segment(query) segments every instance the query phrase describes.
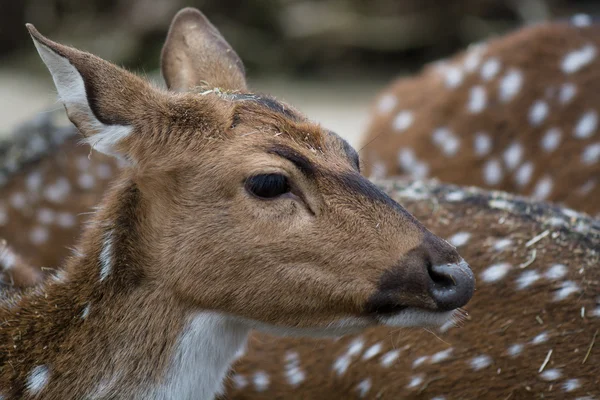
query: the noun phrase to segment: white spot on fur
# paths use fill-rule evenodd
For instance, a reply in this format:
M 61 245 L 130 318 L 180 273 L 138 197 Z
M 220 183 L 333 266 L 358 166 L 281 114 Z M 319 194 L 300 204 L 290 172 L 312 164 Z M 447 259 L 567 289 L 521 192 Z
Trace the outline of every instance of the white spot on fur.
M 515 181 L 518 187 L 522 187 L 526 186 L 530 182 L 533 172 L 534 167 L 532 162 L 527 162 L 522 165 L 519 168 L 516 172 L 515 177 Z
M 95 179 L 93 175 L 89 174 L 85 173 L 87 174 L 83 174 L 79 175 L 78 179 L 78 183 L 79 187 L 83 189 L 88 190 L 94 187 L 95 185 Z
M 453 348 L 448 348 L 448 349 L 441 351 L 440 351 L 436 353 L 431 356 L 430 361 L 433 364 L 437 363 L 442 362 L 449 359 L 453 350 Z
M 48 241 L 49 235 L 48 229 L 42 226 L 35 226 L 31 231 L 29 237 L 31 242 L 35 245 L 40 245 Z
M 71 190 L 71 186 L 69 182 L 66 178 L 62 177 L 52 184 L 47 185 L 44 191 L 44 197 L 50 202 L 59 204 L 64 202 L 69 194 Z
M 422 356 L 420 357 L 419 357 L 413 361 L 412 366 L 413 369 L 418 367 L 426 362 L 430 358 L 427 356 Z
M 571 74 L 577 72 L 589 64 L 596 58 L 597 51 L 594 45 L 588 44 L 581 48 L 571 52 L 566 55 L 563 59 L 561 63 L 561 67 L 564 73 Z
M 99 257 L 100 269 L 100 281 L 104 281 L 112 271 L 113 265 L 113 231 L 107 231 L 104 237 L 104 241 L 102 245 L 102 249 Z
M 523 82 L 523 76 L 520 71 L 515 69 L 510 69 L 504 76 L 500 81 L 499 92 L 499 97 L 501 102 L 507 102 L 511 100 L 520 92 Z
M 524 349 L 524 345 L 522 344 L 513 344 L 508 348 L 507 353 L 510 357 L 514 358 L 521 354 L 522 353 Z
M 85 319 L 84 320 L 89 316 L 90 310 L 91 307 L 89 303 L 87 304 L 86 304 L 81 314 L 81 319 Z
M 287 352 L 286 357 L 285 374 L 288 382 L 291 386 L 296 387 L 304 381 L 306 377 L 305 373 L 300 367 L 300 363 L 299 356 L 297 352 Z
M 544 275 L 544 277 L 548 280 L 549 280 L 553 281 L 561 279 L 566 276 L 567 272 L 567 268 L 565 265 L 561 264 L 554 264 L 548 269 Z
M 388 352 L 383 355 L 380 360 L 382 367 L 390 367 L 397 359 L 399 356 L 400 352 L 401 351 L 396 349 Z
M 361 398 L 364 398 L 367 394 L 371 388 L 372 384 L 371 379 L 367 378 L 363 380 L 357 385 L 357 390 Z
M 492 142 L 490 137 L 488 134 L 480 132 L 475 134 L 474 141 L 474 147 L 476 155 L 481 156 L 487 155 L 490 151 Z
M 36 171 L 29 174 L 26 179 L 26 186 L 29 192 L 38 193 L 42 185 L 43 182 L 42 175 L 39 171 Z
M 501 65 L 498 59 L 494 58 L 490 58 L 482 65 L 481 72 L 481 76 L 484 81 L 488 81 L 492 79 L 499 73 Z
M 256 391 L 263 392 L 267 390 L 270 384 L 270 380 L 269 376 L 266 372 L 262 371 L 258 371 L 254 373 L 253 379 L 253 383 L 256 390 Z
M 17 258 L 15 254 L 8 248 L 0 248 L 0 270 L 9 270 L 13 268 L 16 264 Z
M 50 373 L 48 367 L 45 365 L 41 365 L 34 368 L 30 373 L 27 380 L 27 389 L 30 395 L 35 395 L 39 393 L 44 389 L 48 382 L 50 377 Z
M 564 300 L 570 296 L 571 295 L 579 292 L 580 288 L 575 282 L 571 281 L 564 281 L 562 284 L 561 288 L 554 293 L 554 301 L 560 301 Z
M 337 358 L 333 365 L 332 369 L 336 372 L 338 376 L 342 376 L 347 370 L 349 367 L 351 361 L 351 357 L 346 354 L 343 355 Z
M 52 224 L 55 218 L 55 213 L 53 210 L 46 208 L 42 208 L 37 211 L 37 219 L 39 223 L 46 225 Z
M 559 100 L 562 105 L 567 104 L 573 99 L 577 92 L 577 89 L 575 85 L 570 83 L 566 83 L 561 86 L 559 93 Z
M 398 154 L 398 161 L 399 165 L 403 170 L 408 171 L 412 171 L 417 161 L 416 156 L 414 152 L 411 148 L 401 148 Z
M 351 342 L 348 348 L 347 353 L 348 356 L 354 356 L 358 354 L 362 351 L 365 341 L 361 338 L 357 338 Z
M 592 23 L 592 19 L 589 15 L 581 13 L 573 16 L 572 15 L 571 22 L 572 24 L 578 27 L 586 27 L 591 25 Z
M 469 101 L 467 107 L 469 111 L 474 114 L 478 114 L 484 110 L 487 104 L 487 94 L 483 86 L 476 86 L 471 89 Z
M 500 162 L 496 159 L 489 159 L 485 164 L 483 168 L 484 182 L 488 185 L 496 185 L 502 181 L 503 177 L 503 173 Z
M 489 283 L 497 282 L 504 278 L 510 270 L 512 268 L 511 264 L 507 263 L 498 263 L 500 264 L 495 264 L 489 267 L 481 273 L 481 278 L 484 282 Z
M 560 379 L 562 376 L 562 372 L 558 369 L 548 369 L 540 374 L 540 378 L 546 381 L 554 381 Z
M 397 99 L 395 95 L 391 94 L 385 94 L 385 95 L 381 97 L 377 103 L 377 108 L 378 112 L 382 114 L 386 114 L 390 112 L 396 107 L 397 103 Z
M 452 66 L 445 66 L 442 71 L 444 74 L 446 87 L 452 89 L 458 87 L 462 83 L 464 78 L 464 74 L 460 68 Z
M 458 137 L 447 128 L 439 128 L 434 131 L 432 137 L 434 144 L 440 148 L 446 156 L 454 156 L 457 152 L 460 146 L 460 142 Z
M 594 164 L 600 161 L 600 142 L 588 145 L 584 150 L 581 156 L 581 160 L 583 164 L 588 165 Z
M 576 125 L 574 132 L 574 136 L 580 139 L 584 139 L 588 138 L 592 136 L 596 130 L 598 125 L 598 115 L 596 111 L 592 110 L 582 115 L 582 116 Z
M 503 154 L 503 157 L 506 165 L 509 170 L 512 170 L 518 166 L 521 160 L 523 153 L 523 146 L 517 142 L 513 142 L 505 151 Z
M 562 135 L 561 129 L 556 128 L 550 128 L 545 134 L 542 138 L 541 143 L 543 150 L 549 153 L 552 152 L 558 148 Z
M 543 101 L 539 100 L 534 103 L 530 109 L 529 114 L 529 120 L 530 124 L 534 126 L 538 126 L 545 120 L 548 115 L 549 109 L 548 104 Z
M 536 185 L 533 191 L 532 198 L 539 200 L 545 200 L 551 194 L 553 186 L 553 181 L 550 176 L 546 175 L 539 180 Z
M 413 150 L 409 148 L 404 148 L 399 151 L 398 158 L 398 162 L 400 167 L 413 178 L 420 179 L 424 178 L 427 176 L 429 169 L 428 165 L 424 162 L 418 160 Z
M 533 270 L 525 270 L 517 279 L 517 289 L 520 290 L 527 288 L 533 284 L 541 278 L 540 274 L 537 271 Z
M 424 379 L 423 375 L 418 375 L 411 377 L 411 378 L 407 386 L 405 386 L 409 389 L 417 388 L 418 387 L 423 383 Z
M 535 345 L 544 343 L 548 341 L 549 337 L 548 333 L 546 332 L 542 332 L 534 337 L 531 342 L 531 344 Z
M 496 240 L 493 246 L 496 251 L 501 251 L 512 245 L 512 240 L 507 238 L 502 238 L 504 239 L 500 239 Z
M 486 368 L 492 364 L 492 358 L 486 355 L 481 355 L 475 357 L 471 359 L 470 364 L 471 368 L 475 371 L 478 371 L 483 369 Z
M 580 388 L 581 386 L 579 379 L 569 379 L 563 383 L 562 387 L 565 392 L 571 392 L 576 390 Z
M 107 164 L 102 163 L 104 164 L 99 164 L 96 168 L 96 174 L 98 178 L 106 180 L 112 177 L 112 168 Z
M 414 119 L 413 113 L 407 110 L 403 110 L 397 114 L 393 121 L 393 129 L 398 132 L 402 132 L 409 128 L 412 124 Z
M 458 247 L 462 246 L 467 243 L 471 236 L 471 234 L 467 232 L 458 232 L 451 237 L 450 236 L 449 241 L 453 246 Z
M 368 348 L 364 353 L 362 359 L 363 360 L 368 360 L 374 357 L 381 352 L 382 348 L 382 344 L 380 343 L 376 343 Z
M 480 45 L 476 45 L 471 49 L 470 48 L 464 59 L 463 66 L 465 71 L 469 73 L 474 72 L 478 67 L 481 62 L 483 54 L 485 50 L 485 46 Z

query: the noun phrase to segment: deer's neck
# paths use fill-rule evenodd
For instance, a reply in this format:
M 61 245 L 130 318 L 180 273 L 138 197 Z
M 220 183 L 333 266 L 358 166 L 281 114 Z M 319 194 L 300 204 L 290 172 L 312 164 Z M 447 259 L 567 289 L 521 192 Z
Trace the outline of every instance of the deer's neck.
M 148 268 L 157 261 L 142 250 L 141 242 L 148 242 L 142 224 L 147 220 L 141 194 L 135 185 L 123 185 L 111 192 L 96 221 L 84 236 L 81 246 L 81 254 L 70 260 L 62 280 L 51 280 L 36 291 L 20 298 L 0 305 L 0 320 L 9 322 L 0 331 L 0 398 L 27 398 L 36 396 L 48 399 L 76 398 L 211 399 L 219 390 L 230 365 L 245 343 L 250 328 L 232 317 L 192 307 L 179 299 L 156 278 L 158 268 Z
M 160 399 L 212 399 L 217 394 L 222 393 L 223 380 L 227 373 L 230 366 L 243 349 L 250 329 L 240 322 L 234 320 L 230 317 L 208 312 L 201 312 L 191 317 L 185 327 L 180 336 L 163 381 L 149 390 L 143 398 Z

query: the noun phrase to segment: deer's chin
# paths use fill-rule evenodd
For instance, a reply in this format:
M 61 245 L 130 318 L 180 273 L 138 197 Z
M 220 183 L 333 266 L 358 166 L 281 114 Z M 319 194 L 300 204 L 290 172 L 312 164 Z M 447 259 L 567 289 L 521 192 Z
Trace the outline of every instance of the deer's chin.
M 311 337 L 315 338 L 332 337 L 338 337 L 359 332 L 368 327 L 375 325 L 374 319 L 365 317 L 347 317 L 335 321 L 325 326 L 309 327 L 291 327 L 274 325 L 252 320 L 253 321 L 246 321 L 251 328 L 269 334 L 278 336 L 299 337 Z
M 455 310 L 451 311 L 438 312 L 416 308 L 408 308 L 393 314 L 376 317 L 379 323 L 387 326 L 398 327 L 428 327 L 435 328 L 440 327 L 446 323 L 452 321 L 454 316 Z

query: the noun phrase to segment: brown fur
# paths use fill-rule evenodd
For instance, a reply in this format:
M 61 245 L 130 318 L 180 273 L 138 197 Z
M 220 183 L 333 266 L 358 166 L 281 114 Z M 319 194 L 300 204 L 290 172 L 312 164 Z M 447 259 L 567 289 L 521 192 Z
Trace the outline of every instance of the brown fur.
M 579 27 L 564 23 L 546 23 L 522 29 L 469 50 L 441 63 L 429 66 L 417 76 L 399 79 L 381 93 L 373 110 L 373 118 L 361 150 L 366 174 L 378 176 L 411 175 L 410 171 L 403 168 L 399 161 L 402 151 L 412 151 L 417 160 L 428 166 L 428 175 L 450 183 L 475 186 L 535 196 L 535 185 L 547 175 L 552 181 L 552 188 L 545 200 L 561 203 L 572 208 L 594 214 L 600 212 L 600 202 L 594 200 L 600 196 L 600 160 L 586 165 L 580 160 L 587 146 L 599 145 L 600 125 L 588 138 L 577 138 L 574 134 L 575 126 L 586 112 L 595 111 L 599 116 L 598 97 L 600 90 L 600 57 L 597 53 L 592 61 L 575 72 L 568 74 L 561 69 L 561 63 L 569 53 L 591 45 L 600 53 L 600 26 Z M 507 102 L 500 99 L 501 80 L 512 70 L 522 73 L 522 86 L 515 96 Z M 447 127 L 459 142 L 456 154 L 447 156 L 434 142 L 433 136 L 435 129 Z M 479 113 L 471 113 L 468 109 L 472 88 L 479 85 L 483 88 L 487 96 L 487 103 Z M 529 122 L 529 115 L 533 104 L 540 99 L 548 104 L 548 116 L 536 127 Z M 550 128 L 558 128 L 563 132 L 558 148 L 550 152 L 544 150 L 541 141 Z M 522 145 L 523 154 L 517 166 L 511 170 L 504 160 L 504 153 L 513 142 Z M 491 148 L 488 154 L 478 156 L 473 149 L 477 132 L 485 132 L 491 140 Z M 497 160 L 502 171 L 502 178 L 496 183 L 484 180 L 484 170 L 489 160 Z M 487 81 L 481 77 L 482 64 L 495 58 L 500 64 L 500 69 Z M 403 111 L 411 112 L 414 120 L 402 132 L 394 127 L 394 120 Z M 521 185 L 516 182 L 517 170 L 527 162 L 532 162 L 533 170 L 531 178 Z M 463 78 L 456 87 L 447 88 L 446 79 L 450 69 L 462 70 Z M 560 90 L 563 84 L 574 84 L 576 92 L 571 100 L 564 104 L 560 101 Z M 472 72 L 468 72 L 465 65 L 480 58 Z
M 431 278 L 428 265 L 458 263 L 459 257 L 454 247 L 429 233 L 419 222 L 359 174 L 341 139 L 299 116 L 271 110 L 259 98 L 239 101 L 236 97 L 245 87 L 236 87 L 237 93 L 210 90 L 199 94 L 160 92 L 139 78 L 96 57 L 50 41 L 28 26 L 34 40 L 69 61 L 82 77 L 91 114 L 83 104 L 66 101 L 68 117 L 92 143 L 106 125 L 127 125 L 133 130 L 110 149 L 129 162 L 108 191 L 63 270 L 42 285 L 0 304 L 0 394 L 6 398 L 34 398 L 26 383 L 37 366 L 48 367 L 50 380 L 42 386 L 40 395 L 47 400 L 89 396 L 95 386 L 114 376 L 112 396 L 131 398 L 164 380 L 178 339 L 189 316 L 203 309 L 234 316 L 245 324 L 263 324 L 287 331 L 302 328 L 336 332 L 331 326 L 349 317 L 376 324 L 378 315 L 366 315 L 367 306 L 382 284 L 392 285 L 395 304 L 436 312 L 439 304 L 424 282 Z M 291 195 L 267 201 L 250 196 L 243 187 L 247 176 L 274 172 L 285 173 L 292 185 Z M 197 11 L 187 9 L 176 15 L 170 37 L 179 37 L 172 30 L 183 29 L 195 44 L 223 40 Z M 223 70 L 193 68 L 198 74 L 178 76 L 191 89 L 203 81 L 234 85 L 243 71 L 230 71 L 228 83 L 223 83 Z M 210 42 L 198 62 L 217 68 L 231 60 L 230 49 Z M 274 146 L 284 146 L 313 164 L 316 173 L 309 176 L 269 150 Z M 193 60 L 195 48 L 168 50 L 168 46 L 183 47 L 181 40 L 168 41 L 162 64 L 169 65 L 170 54 L 177 58 L 183 52 Z M 404 271 L 403 286 L 385 282 L 386 271 Z M 195 29 L 182 21 L 195 17 Z M 32 213 L 30 202 L 21 209 Z

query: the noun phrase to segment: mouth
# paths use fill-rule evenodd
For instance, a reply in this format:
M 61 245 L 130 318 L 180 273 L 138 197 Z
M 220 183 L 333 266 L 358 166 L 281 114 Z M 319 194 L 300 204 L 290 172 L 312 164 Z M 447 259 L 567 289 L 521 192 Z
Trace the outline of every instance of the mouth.
M 422 327 L 437 328 L 447 323 L 459 319 L 461 314 L 457 310 L 445 311 L 435 311 L 427 310 L 411 307 L 405 307 L 397 306 L 395 312 L 391 306 L 389 312 L 380 312 L 375 318 L 379 324 L 394 327 Z

